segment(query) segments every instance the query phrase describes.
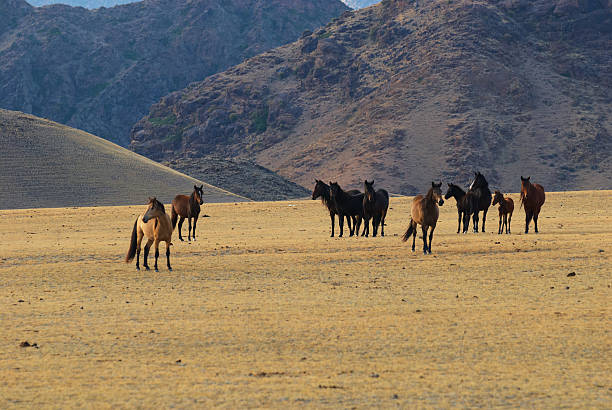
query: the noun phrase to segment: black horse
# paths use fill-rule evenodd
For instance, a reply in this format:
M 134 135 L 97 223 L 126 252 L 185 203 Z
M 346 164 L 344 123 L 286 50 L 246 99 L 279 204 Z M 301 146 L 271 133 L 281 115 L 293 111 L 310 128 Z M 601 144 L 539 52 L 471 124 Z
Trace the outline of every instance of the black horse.
M 477 207 L 474 211 L 476 218 L 474 218 L 474 232 L 478 234 L 478 212 L 483 210 L 483 215 L 482 232 L 485 232 L 486 215 L 492 202 L 492 194 L 488 186 L 488 183 L 485 178 L 480 172 L 475 172 L 475 178 L 469 187 L 469 192 L 473 193 L 476 199 Z
M 338 213 L 335 204 L 331 201 L 330 189 L 329 185 L 325 184 L 323 181 L 315 179 L 315 187 L 312 194 L 312 199 L 315 200 L 318 198 L 321 198 L 322 203 L 326 206 L 329 212 L 331 221 L 331 237 L 335 236 L 334 235 L 335 215 L 339 214 Z M 353 235 L 353 229 L 351 226 L 350 218 L 347 214 L 346 218 L 347 222 L 351 235 Z M 352 190 L 347 192 L 348 194 L 353 195 L 359 195 L 360 191 L 356 190 Z M 353 226 L 354 226 L 357 218 L 353 217 Z
M 451 183 L 448 183 L 448 189 L 445 195 L 445 199 L 449 199 L 451 197 L 455 197 L 458 213 L 458 226 L 457 233 L 460 233 L 461 229 L 461 223 L 463 220 L 463 233 L 467 233 L 469 225 L 469 221 L 470 215 L 473 215 L 473 222 L 474 226 L 478 226 L 478 212 L 475 212 L 478 206 L 475 196 L 473 192 L 466 192 L 460 187 Z
M 330 195 L 332 203 L 335 205 L 339 216 L 339 220 L 340 232 L 339 237 L 343 237 L 343 221 L 344 217 L 354 217 L 355 224 L 354 225 L 354 231 L 358 234 L 363 216 L 363 204 L 364 194 L 360 193 L 356 195 L 352 195 L 348 192 L 344 191 L 337 183 L 330 182 Z M 353 234 L 353 230 L 351 230 L 351 237 Z
M 372 218 L 373 237 L 376 237 L 379 225 L 381 228 L 381 236 L 384 236 L 384 224 L 389 204 L 389 195 L 387 191 L 383 189 L 380 189 L 375 191 L 373 187 L 374 181 L 369 182 L 365 179 L 364 184 L 363 211 L 364 227 L 362 235 L 368 237 L 369 233 L 369 222 Z

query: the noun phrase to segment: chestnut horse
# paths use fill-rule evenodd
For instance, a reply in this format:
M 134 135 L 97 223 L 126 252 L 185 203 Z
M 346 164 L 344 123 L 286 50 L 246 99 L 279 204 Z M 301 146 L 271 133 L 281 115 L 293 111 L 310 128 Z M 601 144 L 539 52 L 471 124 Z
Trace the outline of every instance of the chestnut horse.
M 364 184 L 363 213 L 364 223 L 364 228 L 362 236 L 368 237 L 369 233 L 369 222 L 372 218 L 373 237 L 377 236 L 378 227 L 381 226 L 381 236 L 384 236 L 384 226 L 389 204 L 389 195 L 387 191 L 383 189 L 380 189 L 375 191 L 373 187 L 374 181 L 369 182 L 365 179 Z
M 409 226 L 402 238 L 404 242 L 408 240 L 411 235 L 413 236 L 412 252 L 416 251 L 415 250 L 416 228 L 418 223 L 422 226 L 423 240 L 424 244 L 423 249 L 424 254 L 431 253 L 431 243 L 439 215 L 439 210 L 438 205 L 442 206 L 444 202 L 442 195 L 441 188 L 442 183 L 436 184 L 432 181 L 432 186 L 426 195 L 418 195 L 414 197 L 411 209 L 411 218 Z M 429 236 L 429 245 L 427 242 L 427 234 L 428 228 L 431 228 Z
M 170 218 L 167 215 L 163 204 L 154 197 L 149 199 L 147 211 L 136 219 L 132 232 L 130 246 L 124 262 L 128 263 L 131 262 L 136 254 L 136 270 L 140 269 L 139 263 L 142 239 L 145 235 L 147 239 L 144 250 L 144 257 L 143 265 L 147 271 L 150 269 L 148 265 L 148 255 L 151 244 L 155 244 L 155 263 L 154 267 L 156 272 L 158 272 L 159 242 L 166 241 L 166 254 L 168 271 L 172 270 L 170 263 L 170 252 L 171 240 L 173 229 Z
M 510 235 L 511 231 L 510 227 L 511 223 L 511 220 L 514 208 L 514 204 L 513 200 L 509 197 L 505 197 L 500 191 L 496 190 L 494 194 L 494 198 L 492 204 L 493 206 L 499 204 L 498 211 L 499 209 L 499 221 L 498 234 L 502 234 L 505 226 L 505 233 Z
M 196 239 L 196 225 L 200 211 L 200 207 L 203 203 L 203 184 L 199 187 L 195 185 L 191 196 L 181 195 L 176 195 L 172 202 L 172 227 L 175 228 L 179 216 L 178 229 L 179 238 L 182 242 L 183 240 L 181 233 L 182 225 L 186 217 L 188 220 L 188 240 Z M 193 232 L 191 221 L 194 217 L 193 226 Z
M 525 234 L 528 233 L 530 221 L 533 217 L 535 228 L 535 233 L 538 233 L 538 219 L 541 208 L 545 201 L 545 195 L 544 188 L 538 184 L 531 184 L 530 177 L 524 178 L 521 175 L 521 202 L 525 209 L 526 217 Z
M 335 204 L 331 201 L 330 187 L 321 180 L 315 179 L 315 186 L 312 195 L 312 199 L 315 200 L 318 198 L 321 198 L 322 203 L 326 206 L 329 212 L 331 221 L 331 237 L 334 237 L 334 233 L 335 217 L 338 213 Z M 351 236 L 353 235 L 353 230 L 351 227 L 350 217 L 347 214 L 346 218 L 349 228 Z M 346 192 L 351 195 L 359 195 L 361 191 L 355 190 L 351 190 Z M 352 216 L 353 224 L 354 226 L 356 223 L 356 218 Z

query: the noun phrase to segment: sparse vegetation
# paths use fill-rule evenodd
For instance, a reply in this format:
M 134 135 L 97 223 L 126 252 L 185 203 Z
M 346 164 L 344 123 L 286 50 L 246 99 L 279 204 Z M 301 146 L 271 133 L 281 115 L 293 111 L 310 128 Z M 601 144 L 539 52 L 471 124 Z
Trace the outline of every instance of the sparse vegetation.
M 175 114 L 172 113 L 167 116 L 163 117 L 157 117 L 149 118 L 148 121 L 155 126 L 171 125 L 175 124 L 177 119 Z

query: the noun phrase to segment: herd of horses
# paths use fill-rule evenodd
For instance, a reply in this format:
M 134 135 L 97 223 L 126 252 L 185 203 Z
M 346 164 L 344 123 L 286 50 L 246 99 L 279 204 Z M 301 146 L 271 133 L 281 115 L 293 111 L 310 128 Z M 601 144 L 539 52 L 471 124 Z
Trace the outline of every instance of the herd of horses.
M 458 224 L 457 233 L 467 233 L 471 216 L 474 233 L 479 233 L 479 213 L 482 212 L 482 232 L 485 232 L 486 215 L 490 206 L 498 204 L 499 216 L 498 234 L 509 234 L 514 204 L 511 198 L 505 196 L 500 192 L 491 193 L 487 180 L 480 172 L 476 172 L 475 177 L 467 191 L 449 182 L 446 194 L 442 194 L 442 182 L 432 182 L 431 187 L 425 195 L 418 195 L 414 197 L 411 208 L 411 220 L 401 240 L 406 241 L 412 236 L 412 252 L 415 248 L 417 226 L 421 225 L 423 237 L 423 254 L 431 254 L 431 246 L 439 215 L 439 206 L 443 205 L 444 199 L 455 198 L 458 214 Z M 172 234 L 178 222 L 178 237 L 183 242 L 182 231 L 183 220 L 188 219 L 188 240 L 196 240 L 196 227 L 203 199 L 203 185 L 199 186 L 195 185 L 191 195 L 177 195 L 172 202 L 171 217 L 166 214 L 164 205 L 154 197 L 150 198 L 145 213 L 139 216 L 134 223 L 129 249 L 125 259 L 127 264 L 136 257 L 136 269 L 140 270 L 140 256 L 142 240 L 146 237 L 147 241 L 144 247 L 143 266 L 149 271 L 148 256 L 151 246 L 154 245 L 155 253 L 154 270 L 158 272 L 159 243 L 166 242 L 166 256 L 168 270 L 172 270 L 170 262 L 170 250 Z M 370 236 L 370 222 L 372 226 L 372 236 L 376 237 L 380 228 L 380 235 L 384 236 L 385 219 L 389 208 L 389 193 L 384 189 L 374 190 L 374 181 L 364 181 L 364 193 L 357 190 L 344 191 L 336 181 L 328 184 L 316 179 L 312 197 L 313 201 L 320 198 L 329 212 L 331 223 L 331 237 L 334 236 L 335 219 L 338 215 L 339 237 L 344 236 L 344 221 L 346 221 L 350 236 L 358 236 L 362 222 L 364 226 L 360 236 Z M 538 233 L 538 219 L 541 208 L 545 201 L 545 193 L 542 185 L 530 183 L 530 177 L 525 178 L 521 177 L 521 189 L 520 198 L 526 214 L 525 233 L 528 233 L 531 220 L 534 220 L 535 232 Z

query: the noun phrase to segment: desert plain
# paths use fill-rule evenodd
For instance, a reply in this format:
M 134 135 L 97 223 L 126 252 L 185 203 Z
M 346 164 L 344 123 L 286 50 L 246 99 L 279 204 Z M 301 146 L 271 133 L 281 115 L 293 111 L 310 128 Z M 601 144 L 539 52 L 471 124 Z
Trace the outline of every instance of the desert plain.
M 433 255 L 423 256 L 420 234 L 415 254 L 400 238 L 409 220 L 410 197 L 392 198 L 384 238 L 330 238 L 329 215 L 318 200 L 204 205 L 195 242 L 180 242 L 174 234 L 171 258 L 174 270 L 167 271 L 163 244 L 159 272 L 140 270 L 123 262 L 134 220 L 146 206 L 0 210 L 0 326 L 0 408 L 222 407 L 403 408 L 484 407 L 571 408 L 612 408 L 612 258 L 612 192 L 606 191 L 549 193 L 540 218 L 540 234 L 523 234 L 524 214 L 514 193 L 516 207 L 510 235 L 497 235 L 497 209 L 490 208 L 485 233 L 458 235 L 454 199 L 445 202 L 433 240 Z M 25 340 L 34 347 L 20 347 Z

